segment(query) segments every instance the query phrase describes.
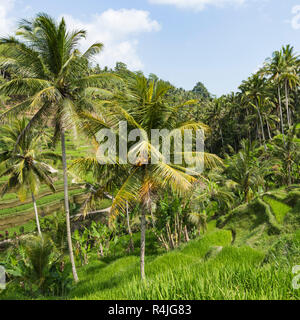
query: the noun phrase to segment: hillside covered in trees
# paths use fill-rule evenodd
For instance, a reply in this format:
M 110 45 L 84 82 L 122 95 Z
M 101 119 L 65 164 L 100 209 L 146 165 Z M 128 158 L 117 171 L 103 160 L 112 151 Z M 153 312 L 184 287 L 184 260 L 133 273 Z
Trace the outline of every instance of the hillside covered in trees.
M 179 88 L 153 74 L 147 75 L 129 70 L 121 61 L 112 69 L 94 64 L 93 57 L 102 53 L 103 43 L 96 43 L 83 53 L 77 43 L 86 36 L 86 32 L 70 30 L 64 19 L 56 21 L 44 13 L 30 21 L 22 21 L 14 37 L 0 38 L 0 263 L 6 269 L 7 287 L 0 291 L 0 299 L 169 299 L 213 300 L 218 299 L 262 299 L 299 300 L 300 291 L 295 289 L 293 269 L 300 261 L 300 58 L 292 45 L 284 45 L 265 60 L 261 69 L 244 80 L 237 91 L 220 97 L 213 96 L 200 81 L 190 91 Z M 138 128 L 149 137 L 153 129 L 182 132 L 202 130 L 205 136 L 204 151 L 195 150 L 196 140 L 191 141 L 192 150 L 179 152 L 185 159 L 183 163 L 169 163 L 162 154 L 165 146 L 160 140 L 157 148 L 150 142 L 128 140 L 126 159 L 132 157 L 131 150 L 137 150 L 135 161 L 123 163 L 120 151 L 114 163 L 101 163 L 98 152 L 103 143 L 98 138 L 99 130 L 108 129 L 116 135 L 116 141 L 120 142 L 119 124 L 127 122 L 126 134 Z M 189 160 L 193 157 L 203 162 L 203 172 L 192 172 Z M 170 147 L 171 160 L 178 154 L 171 138 Z M 155 153 L 157 162 L 152 161 Z

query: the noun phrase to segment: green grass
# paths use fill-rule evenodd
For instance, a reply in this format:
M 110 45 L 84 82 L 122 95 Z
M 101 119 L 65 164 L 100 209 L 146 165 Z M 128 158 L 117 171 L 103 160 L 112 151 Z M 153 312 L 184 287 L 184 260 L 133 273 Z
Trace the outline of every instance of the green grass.
M 291 209 L 291 207 L 290 207 L 284 203 L 275 199 L 272 197 L 266 195 L 266 196 L 263 197 L 263 200 L 270 205 L 271 209 L 275 216 L 278 222 L 282 224 L 286 215 Z
M 216 229 L 217 220 L 212 220 L 208 222 L 207 225 L 207 232 L 208 232 L 212 231 Z
M 178 250 L 164 254 L 148 256 L 146 260 L 146 271 L 147 279 L 145 283 L 141 282 L 139 275 L 139 255 L 127 256 L 109 262 L 93 260 L 88 266 L 79 269 L 80 282 L 68 298 L 74 299 L 101 300 L 113 300 L 117 299 L 126 300 L 184 300 L 188 299 L 201 300 L 269 299 L 300 299 L 300 292 L 293 290 L 291 283 L 293 277 L 289 269 L 280 269 L 268 264 L 262 265 L 265 254 L 261 251 L 246 247 L 237 248 L 230 246 L 231 234 L 225 231 L 218 231 L 209 234 L 202 238 L 192 241 Z M 225 248 L 214 258 L 204 259 L 205 255 L 211 246 L 221 246 Z
M 231 246 L 231 232 L 224 230 L 216 230 L 194 240 L 171 252 L 167 253 L 157 246 L 157 241 L 151 232 L 147 232 L 146 261 L 146 282 L 141 282 L 139 272 L 139 234 L 134 234 L 135 250 L 130 256 L 124 252 L 128 241 L 128 236 L 122 238 L 114 253 L 100 261 L 94 253 L 90 258 L 90 263 L 86 266 L 77 268 L 80 281 L 67 297 L 61 297 L 56 299 L 87 300 L 220 300 L 300 300 L 300 291 L 292 288 L 292 276 L 291 267 L 284 264 L 277 265 L 266 260 L 265 252 L 246 246 L 239 247 Z M 0 293 L 0 299 L 26 299 L 31 298 L 23 296 L 19 289 L 14 286 L 10 286 L 4 292 Z M 214 246 L 220 246 L 224 248 L 218 255 L 207 258 L 207 252 Z M 290 238 L 300 240 L 300 232 Z M 57 297 L 49 297 L 54 300 Z

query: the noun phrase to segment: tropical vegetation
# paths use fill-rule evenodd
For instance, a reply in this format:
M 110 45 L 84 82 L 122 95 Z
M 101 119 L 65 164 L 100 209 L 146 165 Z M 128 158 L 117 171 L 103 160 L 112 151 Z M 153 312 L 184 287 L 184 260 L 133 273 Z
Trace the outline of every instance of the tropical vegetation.
M 14 36 L 0 39 L 0 265 L 6 267 L 7 289 L 0 291 L 0 299 L 256 299 L 299 300 L 300 291 L 293 288 L 293 268 L 300 260 L 300 83 L 300 59 L 291 44 L 284 46 L 267 59 L 260 70 L 241 83 L 237 92 L 215 98 L 199 81 L 191 91 L 178 88 L 153 74 L 131 71 L 120 61 L 114 69 L 98 66 L 92 58 L 101 52 L 104 44 L 96 43 L 83 53 L 79 43 L 87 36 L 85 30 L 69 30 L 63 18 L 57 22 L 46 14 L 39 14 L 32 21 L 22 20 Z M 191 141 L 192 149 L 188 151 L 175 143 L 177 133 L 203 131 L 205 139 L 205 150 L 196 150 L 197 140 L 194 135 Z M 127 151 L 110 146 L 105 153 L 109 158 L 115 150 L 113 162 L 105 163 L 99 151 L 107 145 L 107 141 L 98 137 L 102 129 L 114 135 L 116 144 L 127 143 Z M 161 138 L 155 145 L 150 137 L 153 130 L 165 130 L 170 141 L 168 158 L 164 153 L 165 144 Z M 202 173 L 191 169 L 192 159 L 198 159 L 203 165 Z M 137 142 L 131 134 L 135 129 L 142 134 Z M 179 156 L 185 160 L 180 164 L 172 161 Z M 123 134 L 119 129 L 126 122 Z

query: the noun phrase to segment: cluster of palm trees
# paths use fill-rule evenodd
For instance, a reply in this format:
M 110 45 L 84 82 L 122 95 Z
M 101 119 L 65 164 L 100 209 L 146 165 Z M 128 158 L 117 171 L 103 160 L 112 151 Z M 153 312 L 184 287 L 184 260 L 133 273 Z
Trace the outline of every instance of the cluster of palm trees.
M 2 69 L 6 70 L 8 80 L 2 84 L 0 90 L 2 95 L 9 96 L 22 96 L 22 100 L 7 111 L 1 114 L 0 121 L 4 122 L 9 118 L 24 114 L 25 110 L 33 115 L 16 140 L 16 147 L 32 128 L 41 127 L 50 122 L 54 128 L 53 137 L 54 142 L 59 138 L 61 139 L 65 200 L 65 211 L 66 215 L 68 244 L 74 279 L 78 281 L 73 254 L 70 223 L 70 216 L 68 196 L 68 186 L 65 141 L 65 130 L 76 124 L 76 118 L 83 108 L 87 109 L 92 108 L 91 101 L 91 88 L 101 82 L 106 81 L 111 76 L 106 74 L 94 75 L 87 74 L 87 66 L 90 59 L 102 49 L 102 43 L 94 43 L 83 55 L 78 49 L 78 42 L 86 36 L 85 30 L 68 31 L 63 18 L 58 25 L 52 18 L 45 14 L 40 14 L 32 21 L 21 21 L 15 37 L 4 38 L 0 39 L 1 57 L 0 64 Z
M 234 147 L 235 151 L 239 150 L 241 139 L 260 140 L 262 145 L 267 148 L 266 143 L 281 133 L 284 141 L 286 135 L 293 125 L 299 122 L 299 102 L 298 98 L 300 85 L 300 60 L 298 55 L 294 51 L 293 46 L 287 45 L 280 50 L 273 53 L 272 57 L 267 59 L 261 69 L 256 73 L 251 76 L 240 85 L 238 92 L 215 99 L 205 113 L 205 120 L 212 124 L 214 135 L 211 141 L 211 147 L 213 151 L 218 153 L 221 148 L 224 153 L 228 144 Z
M 121 214 L 126 215 L 129 232 L 131 233 L 128 210 L 140 205 L 141 257 L 141 278 L 145 279 L 145 258 L 146 218 L 151 217 L 154 224 L 154 205 L 162 191 L 168 190 L 177 197 L 190 196 L 195 206 L 191 219 L 200 225 L 204 225 L 206 209 L 216 211 L 211 204 L 218 205 L 217 211 L 225 213 L 235 205 L 252 200 L 254 193 L 265 187 L 265 177 L 274 175 L 274 166 L 279 164 L 283 177 L 283 183 L 290 184 L 299 164 L 299 142 L 296 124 L 299 120 L 297 94 L 299 90 L 299 59 L 289 45 L 269 58 L 261 70 L 242 83 L 238 93 L 213 99 L 200 82 L 191 93 L 175 87 L 151 74 L 148 79 L 140 72 L 134 73 L 128 70 L 124 64 L 119 63 L 115 70 L 102 70 L 91 63 L 94 56 L 102 51 L 103 45 L 97 42 L 82 54 L 79 50 L 79 41 L 86 37 L 85 30 L 68 31 L 64 19 L 58 23 L 46 14 L 39 14 L 33 21 L 21 21 L 15 37 L 0 39 L 0 67 L 2 78 L 0 85 L 0 97 L 3 101 L 9 99 L 14 102 L 12 107 L 0 114 L 1 129 L 2 138 L 0 153 L 0 177 L 9 176 L 8 181 L 2 190 L 2 194 L 11 190 L 17 191 L 22 200 L 29 191 L 34 204 L 38 231 L 41 234 L 36 204 L 36 197 L 39 184 L 46 183 L 54 192 L 53 174 L 55 170 L 49 164 L 49 160 L 61 160 L 64 183 L 65 212 L 69 253 L 74 280 L 78 281 L 77 273 L 73 254 L 68 191 L 68 169 L 73 171 L 84 180 L 88 173 L 92 173 L 95 183 L 90 189 L 90 194 L 84 204 L 83 212 L 87 213 L 101 198 L 108 194 L 112 195 L 113 202 L 110 214 L 110 222 Z M 119 124 L 126 120 L 128 132 L 135 129 L 142 131 L 149 139 L 152 129 L 168 129 L 171 134 L 174 130 L 201 129 L 208 135 L 206 147 L 209 152 L 192 153 L 205 161 L 205 172 L 201 174 L 186 170 L 187 164 L 173 165 L 166 161 L 160 151 L 147 140 L 141 140 L 136 144 L 128 142 L 128 151 L 132 146 L 137 157 L 134 162 L 124 164 L 121 160 L 124 155 L 118 154 L 114 164 L 100 164 L 95 154 L 78 159 L 68 168 L 65 132 L 73 130 L 89 137 L 96 149 L 101 145 L 96 136 L 101 129 L 111 129 L 119 141 L 124 138 L 119 135 Z M 44 149 L 45 127 L 52 131 L 51 141 L 53 147 L 60 138 L 62 155 Z M 151 163 L 151 157 L 154 153 L 158 161 Z M 261 141 L 261 147 L 256 147 L 256 140 Z M 293 180 L 299 181 L 299 174 Z M 124 156 L 131 157 L 130 151 Z M 171 157 L 176 156 L 173 149 Z M 221 156 L 226 158 L 223 164 Z M 211 128 L 204 124 L 209 123 Z
M 38 135 L 36 130 L 32 130 L 18 139 L 26 127 L 28 122 L 25 118 L 15 120 L 9 125 L 4 125 L 0 128 L 1 140 L 0 162 L 1 166 L 0 177 L 7 177 L 7 181 L 3 186 L 1 190 L 1 197 L 9 192 L 14 191 L 18 194 L 20 201 L 25 201 L 29 192 L 33 202 L 37 228 L 39 235 L 41 235 L 41 231 L 36 201 L 36 197 L 38 194 L 40 185 L 45 184 L 55 193 L 55 188 L 53 179 L 53 175 L 57 171 L 49 165 L 49 160 L 59 160 L 60 156 L 54 152 L 44 151 L 43 145 L 45 145 L 45 135 Z
M 282 131 L 283 136 L 284 134 L 284 124 L 282 112 L 281 97 L 281 91 L 283 87 L 285 94 L 286 117 L 289 128 L 293 122 L 293 110 L 290 109 L 289 102 L 289 92 L 294 90 L 299 84 L 299 65 L 300 61 L 298 56 L 295 55 L 293 48 L 289 45 L 288 45 L 280 50 L 273 53 L 273 57 L 267 60 L 261 72 L 262 75 L 266 75 L 272 82 L 272 84 L 277 86 L 278 94 L 278 100 L 280 111 L 280 116 Z
M 61 156 L 64 180 L 65 210 L 69 251 L 74 280 L 78 280 L 73 254 L 68 195 L 68 183 L 65 138 L 65 131 L 70 129 L 79 130 L 85 133 L 96 142 L 97 132 L 103 128 L 117 129 L 119 122 L 123 120 L 128 122 L 128 130 L 140 129 L 150 136 L 151 129 L 195 129 L 199 128 L 208 129 L 204 124 L 193 121 L 179 121 L 177 115 L 181 108 L 194 103 L 192 101 L 174 106 L 167 102 L 166 96 L 171 87 L 166 83 L 157 79 L 149 80 L 139 73 L 126 79 L 110 73 L 103 72 L 91 74 L 89 66 L 91 58 L 102 50 L 102 43 L 93 44 L 83 55 L 78 49 L 78 42 L 87 34 L 82 30 L 68 32 L 63 18 L 58 25 L 51 17 L 41 13 L 32 21 L 22 21 L 15 37 L 0 39 L 1 56 L 0 67 L 6 71 L 7 79 L 0 87 L 1 94 L 22 100 L 0 115 L 0 121 L 4 122 L 28 112 L 31 120 L 18 122 L 20 130 L 14 131 L 13 145 L 2 155 L 7 157 L 7 163 L 3 163 L 5 169 L 2 175 L 12 174 L 6 189 L 24 188 L 24 175 L 35 177 L 26 180 L 32 195 L 35 208 L 36 181 L 45 182 L 53 189 L 53 185 L 47 165 L 38 161 L 30 147 L 36 142 L 33 133 L 47 125 L 53 128 L 53 144 L 60 136 L 62 154 Z M 160 189 L 170 186 L 174 192 L 181 193 L 188 190 L 196 179 L 182 167 L 169 165 L 160 154 L 158 164 L 150 164 L 150 159 L 137 159 L 136 163 L 128 165 L 119 164 L 112 166 L 100 165 L 96 158 L 79 159 L 73 166 L 79 172 L 81 168 L 86 172 L 92 170 L 95 176 L 105 183 L 96 196 L 101 196 L 101 192 L 109 191 L 111 180 L 119 188 L 114 198 L 111 213 L 112 218 L 122 212 L 126 212 L 128 205 L 133 205 L 137 202 L 142 205 L 141 224 L 141 276 L 145 278 L 144 264 L 145 252 L 145 244 L 146 212 L 151 212 L 153 194 Z M 144 155 L 146 150 L 149 155 L 154 148 L 150 143 L 141 142 L 138 146 L 138 154 Z M 209 165 L 214 166 L 222 162 L 217 156 L 206 154 Z M 105 85 L 113 90 L 111 92 L 104 89 Z M 38 231 L 40 230 L 37 216 Z M 14 158 L 20 158 L 18 163 Z

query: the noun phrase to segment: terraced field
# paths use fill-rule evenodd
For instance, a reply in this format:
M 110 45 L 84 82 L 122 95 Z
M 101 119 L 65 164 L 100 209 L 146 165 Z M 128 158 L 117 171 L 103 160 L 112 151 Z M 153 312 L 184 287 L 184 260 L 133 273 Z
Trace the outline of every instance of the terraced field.
M 25 232 L 30 232 L 35 229 L 34 210 L 30 196 L 23 202 L 20 201 L 16 193 L 9 193 L 0 198 L 0 234 L 6 231 L 11 235 L 22 227 L 24 228 Z M 64 192 L 63 191 L 63 183 L 61 165 L 59 164 L 56 169 L 58 170 L 55 183 L 56 192 L 52 193 L 50 189 L 46 186 L 41 186 L 40 191 L 37 197 L 37 201 L 38 211 L 41 216 L 46 216 L 63 209 Z M 68 166 L 75 158 L 83 157 L 92 152 L 92 148 L 84 138 L 76 139 L 71 134 L 67 134 L 66 137 L 67 159 Z M 71 208 L 77 207 L 78 208 L 85 198 L 85 189 L 81 181 L 77 179 L 76 172 L 69 172 L 69 193 Z M 0 189 L 7 180 L 7 176 L 0 178 Z M 61 150 L 59 143 L 55 151 L 60 154 Z
M 282 231 L 289 231 L 289 229 L 295 229 L 300 228 L 299 214 L 300 212 L 300 190 L 299 186 L 293 186 L 287 189 L 281 189 L 269 192 L 247 204 L 241 206 L 232 211 L 229 215 L 219 222 L 219 226 L 225 227 L 227 229 L 232 231 L 235 237 L 234 241 L 237 245 L 245 243 L 253 247 L 257 247 L 262 248 L 267 245 L 270 240 L 272 241 L 272 237 L 276 238 Z

